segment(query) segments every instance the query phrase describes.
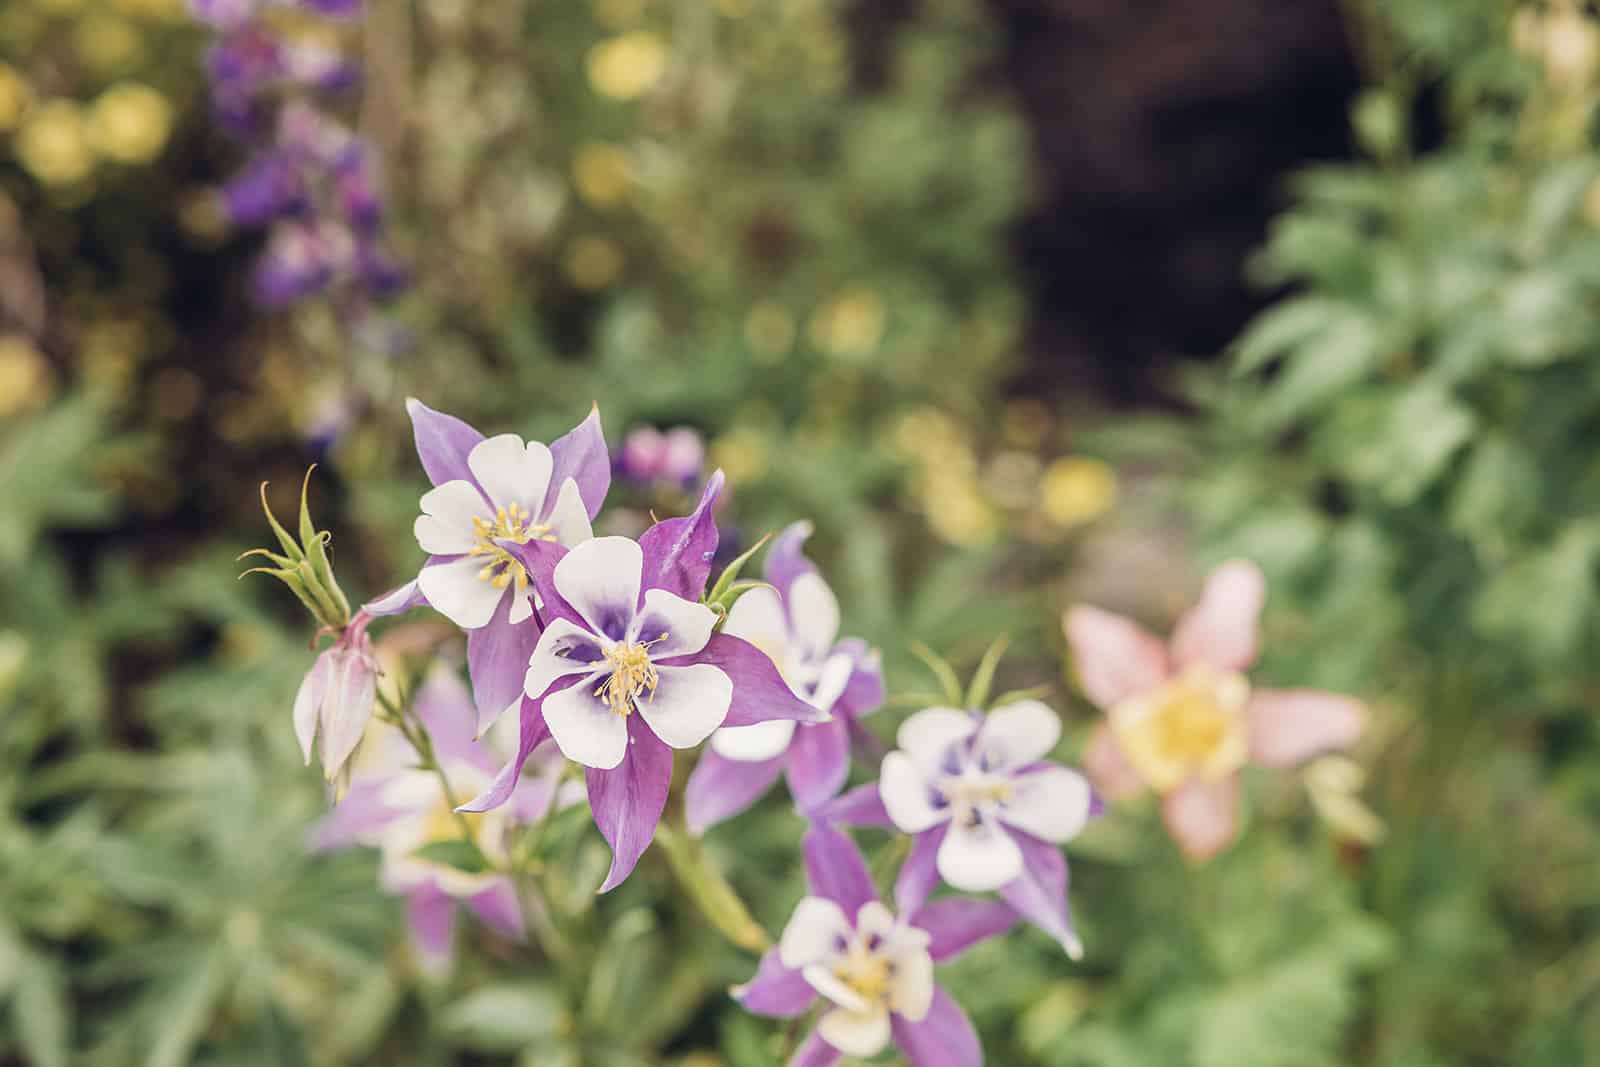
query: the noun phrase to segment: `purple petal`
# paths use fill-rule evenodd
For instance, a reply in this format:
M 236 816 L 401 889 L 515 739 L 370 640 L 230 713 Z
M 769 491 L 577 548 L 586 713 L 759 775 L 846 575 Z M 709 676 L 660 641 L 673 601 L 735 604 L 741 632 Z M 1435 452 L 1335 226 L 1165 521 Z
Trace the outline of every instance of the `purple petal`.
M 591 521 L 597 516 L 608 492 L 611 478 L 611 464 L 602 430 L 599 412 L 596 406 L 579 425 L 549 445 L 553 461 L 553 471 L 541 514 L 549 514 L 565 481 L 571 477 L 575 482 Z
M 430 673 L 418 691 L 413 710 L 426 729 L 437 754 L 447 762 L 467 762 L 483 766 L 487 752 L 475 744 L 474 713 L 470 696 L 465 685 L 453 671 L 437 669 Z
M 466 462 L 473 447 L 484 440 L 483 435 L 459 419 L 432 409 L 415 398 L 408 398 L 405 404 L 413 425 L 415 443 L 420 461 L 431 482 L 436 486 L 458 479 L 477 485 Z
M 718 534 L 713 515 L 714 505 L 726 479 L 719 469 L 707 483 L 695 511 L 688 517 L 670 519 L 656 524 L 646 530 L 639 540 L 644 552 L 643 583 L 640 592 L 652 588 L 663 588 L 687 600 L 698 601 L 705 589 L 718 541 Z
M 837 717 L 834 721 L 798 727 L 785 756 L 788 784 L 797 807 L 803 813 L 812 812 L 835 796 L 843 786 L 849 774 L 850 761 L 848 725 L 844 719 Z
M 372 833 L 403 812 L 384 803 L 382 798 L 388 778 L 373 777 L 355 782 L 341 801 L 313 830 L 308 846 L 315 851 L 345 848 L 361 843 Z
M 410 929 L 423 968 L 432 973 L 439 973 L 450 966 L 455 907 L 455 900 L 441 891 L 431 881 L 411 891 L 407 900 L 407 912 Z
M 821 1038 L 819 1034 L 813 1032 L 791 1058 L 786 1067 L 833 1067 L 843 1058 L 842 1054 Z
M 1001 901 L 964 897 L 947 897 L 926 904 L 911 917 L 910 923 L 933 936 L 928 950 L 935 962 L 946 962 L 973 945 L 1007 931 L 1021 919 L 1014 908 Z
M 886 699 L 886 690 L 881 665 L 881 657 L 862 640 L 847 637 L 836 644 L 835 651 L 850 654 L 855 664 L 844 690 L 834 705 L 834 713 L 858 719 L 879 709 Z
M 481 921 L 504 936 L 515 939 L 521 939 L 524 933 L 523 916 L 513 883 L 509 878 L 504 878 L 467 899 L 468 905 Z
M 719 633 L 713 635 L 703 650 L 694 654 L 661 661 L 662 665 L 671 666 L 699 663 L 711 664 L 723 670 L 733 682 L 733 700 L 723 726 L 746 726 L 776 719 L 790 719 L 806 723 L 828 722 L 827 714 L 795 696 L 770 659 L 752 644 L 731 635 Z
M 939 882 L 936 862 L 939 849 L 943 842 L 949 827 L 949 823 L 943 823 L 931 830 L 915 836 L 911 850 L 896 879 L 895 888 L 896 909 L 903 914 L 912 914 L 920 909 Z
M 655 736 L 636 714 L 628 717 L 630 741 L 628 752 L 619 766 L 611 770 L 585 769 L 588 793 L 597 826 L 613 850 L 613 864 L 599 892 L 608 892 L 626 879 L 651 841 L 667 800 L 672 774 L 672 750 Z
M 1064 855 L 1058 847 L 1025 834 L 1013 832 L 1012 837 L 1023 851 L 1024 869 L 1022 876 L 999 889 L 1000 896 L 1024 918 L 1057 940 L 1071 958 L 1082 956 L 1082 945 L 1073 929 L 1067 896 L 1068 870 Z
M 890 1017 L 895 1043 L 913 1067 L 982 1067 L 983 1055 L 978 1037 L 970 1021 L 962 1010 L 942 987 L 935 986 L 932 1004 L 926 1017 L 919 1022 L 912 1022 L 897 1014 Z
M 415 607 L 426 605 L 426 600 L 420 590 L 416 581 L 412 580 L 363 605 L 362 610 L 373 616 L 389 616 L 403 613 Z
M 764 573 L 766 581 L 775 587 L 787 604 L 790 586 L 796 578 L 808 573 L 816 573 L 817 567 L 803 555 L 804 544 L 814 530 L 812 522 L 802 520 L 791 524 L 780 532 L 773 540 L 766 554 Z
M 802 976 L 800 971 L 784 967 L 775 948 L 763 955 L 756 975 L 748 982 L 733 989 L 731 993 L 745 1009 L 755 1014 L 779 1018 L 792 1018 L 803 1014 L 816 999 L 816 991 Z
M 581 615 L 560 593 L 553 581 L 554 568 L 569 552 L 568 548 L 555 542 L 535 540 L 523 544 L 507 541 L 498 541 L 526 570 L 538 596 L 541 605 L 536 613 L 546 627 L 556 618 L 564 618 L 587 631 L 591 628 Z
M 509 620 L 509 613 L 514 597 L 502 596 L 488 625 L 467 632 L 467 654 L 473 694 L 477 707 L 476 732 L 481 737 L 499 716 L 519 700 L 530 660 L 541 633 L 539 625 L 531 618 L 513 625 Z
M 490 786 L 482 793 L 457 809 L 464 812 L 482 812 L 501 806 L 510 798 L 518 783 L 523 766 L 536 747 L 550 736 L 542 714 L 542 699 L 523 698 L 520 708 L 520 733 L 517 754 L 500 769 Z M 568 684 L 574 684 L 583 679 L 576 678 L 552 688 L 552 692 L 566 688 Z
M 841 906 L 848 917 L 854 917 L 862 905 L 877 900 L 877 891 L 861 854 L 848 836 L 830 826 L 814 825 L 807 832 L 803 841 L 803 851 L 808 883 L 814 894 L 833 900 Z
M 771 788 L 783 768 L 783 757 L 754 762 L 726 759 L 707 746 L 703 751 L 686 784 L 684 797 L 687 823 L 692 834 L 700 835 L 722 821 L 746 810 Z
M 812 818 L 843 826 L 868 826 L 889 828 L 894 825 L 882 801 L 876 782 L 858 786 L 810 813 Z

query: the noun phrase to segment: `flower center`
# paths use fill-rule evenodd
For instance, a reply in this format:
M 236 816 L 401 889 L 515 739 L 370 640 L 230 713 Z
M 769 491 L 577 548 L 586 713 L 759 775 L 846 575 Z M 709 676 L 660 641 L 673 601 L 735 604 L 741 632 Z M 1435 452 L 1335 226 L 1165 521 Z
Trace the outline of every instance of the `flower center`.
M 894 974 L 894 964 L 890 959 L 874 950 L 881 940 L 876 934 L 853 939 L 844 955 L 835 962 L 832 969 L 835 977 L 869 1003 L 879 1003 L 888 999 Z
M 1248 743 L 1243 712 L 1249 696 L 1249 684 L 1237 673 L 1219 673 L 1203 665 L 1194 665 L 1153 692 L 1112 709 L 1112 721 L 1121 748 L 1143 778 L 1159 792 L 1167 792 L 1197 773 L 1213 781 L 1239 768 L 1248 758 Z
M 612 712 L 624 716 L 631 714 L 640 691 L 647 691 L 652 695 L 659 681 L 658 670 L 649 658 L 648 647 L 656 641 L 618 643 L 605 653 L 605 659 L 612 669 L 611 675 L 595 690 L 595 695 L 604 698 Z
M 954 819 L 958 822 L 970 826 L 981 822 L 983 813 L 1010 802 L 1013 786 L 1009 779 L 968 768 L 962 774 L 944 777 L 938 784 L 939 793 L 954 810 Z
M 1193 766 L 1203 763 L 1218 749 L 1228 736 L 1234 717 L 1221 703 L 1214 689 L 1188 684 L 1180 680 L 1164 698 L 1155 714 L 1155 742 L 1167 759 Z
M 478 577 L 502 590 L 514 582 L 519 596 L 527 591 L 528 577 L 526 570 L 499 541 L 510 541 L 521 545 L 533 540 L 556 540 L 548 525 L 533 522 L 533 516 L 515 502 L 508 507 L 499 508 L 493 521 L 481 518 L 473 518 L 475 543 L 469 554 L 488 558 Z
M 441 798 L 440 802 L 429 810 L 423 831 L 423 845 L 458 839 L 461 833 L 461 822 L 457 819 L 464 819 L 471 832 L 474 843 L 481 843 L 484 813 L 455 813 L 450 805 Z

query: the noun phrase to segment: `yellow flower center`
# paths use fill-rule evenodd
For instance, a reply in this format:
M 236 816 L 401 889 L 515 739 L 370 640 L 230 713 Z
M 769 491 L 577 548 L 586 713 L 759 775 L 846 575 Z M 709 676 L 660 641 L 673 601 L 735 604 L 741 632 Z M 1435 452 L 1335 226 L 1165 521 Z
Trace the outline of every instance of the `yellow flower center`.
M 605 653 L 605 658 L 612 668 L 612 673 L 595 691 L 595 695 L 605 699 L 611 711 L 622 716 L 630 714 L 641 691 L 654 692 L 659 680 L 657 669 L 650 659 L 648 649 L 656 641 L 619 643 Z
M 1248 683 L 1237 673 L 1220 674 L 1198 663 L 1151 693 L 1125 702 L 1112 710 L 1111 722 L 1123 752 L 1145 780 L 1159 792 L 1169 791 L 1195 775 L 1217 781 L 1242 766 L 1248 755 L 1247 731 L 1243 711 L 1249 695 Z
M 481 518 L 473 518 L 475 542 L 469 555 L 487 557 L 488 561 L 479 573 L 480 580 L 492 583 L 496 588 L 504 589 L 514 581 L 519 595 L 526 592 L 529 579 L 525 568 L 499 541 L 509 541 L 522 545 L 534 540 L 556 541 L 548 525 L 533 523 L 533 517 L 518 504 L 514 503 L 507 508 L 498 508 L 494 521 Z
M 1155 722 L 1156 742 L 1167 758 L 1193 765 L 1203 763 L 1225 739 L 1231 722 L 1231 715 L 1220 705 L 1215 693 L 1197 687 L 1179 686 L 1168 697 L 1157 713 Z
M 843 983 L 869 1003 L 876 1003 L 888 999 L 894 969 L 891 961 L 886 957 L 870 950 L 865 939 L 858 937 L 852 941 L 845 955 L 834 964 L 833 974 Z
M 939 791 L 956 811 L 957 820 L 970 823 L 974 812 L 1006 803 L 1012 798 L 1012 783 L 1007 779 L 995 776 L 964 774 L 945 778 L 939 785 Z
M 423 833 L 423 844 L 454 840 L 461 836 L 461 820 L 465 820 L 475 843 L 481 843 L 482 828 L 484 820 L 484 813 L 456 813 L 442 797 L 440 803 L 429 810 Z

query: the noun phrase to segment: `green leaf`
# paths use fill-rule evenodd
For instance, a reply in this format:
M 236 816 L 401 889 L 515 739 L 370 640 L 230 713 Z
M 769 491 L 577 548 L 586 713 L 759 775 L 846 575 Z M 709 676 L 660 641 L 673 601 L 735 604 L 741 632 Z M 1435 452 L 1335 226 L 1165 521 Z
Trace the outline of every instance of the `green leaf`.
M 962 688 L 956 672 L 948 662 L 921 642 L 911 642 L 908 647 L 911 652 L 928 667 L 940 684 L 945 698 L 952 707 L 962 707 Z
M 543 982 L 520 982 L 488 986 L 475 991 L 447 1006 L 440 1015 L 440 1024 L 444 1034 L 458 1044 L 476 1051 L 494 1053 L 514 1052 L 535 1044 L 555 1040 L 563 1028 L 564 1012 L 560 998 L 553 988 Z
M 63 977 L 54 963 L 35 956 L 20 976 L 11 1008 L 15 1032 L 20 1045 L 33 1067 L 67 1067 L 70 1057 L 70 1009 Z
M 710 591 L 706 594 L 704 602 L 715 607 L 732 589 L 744 567 L 753 557 L 773 536 L 769 533 L 762 536 L 757 542 L 727 565 Z M 747 583 L 747 588 L 761 583 Z M 727 605 L 731 607 L 733 600 L 729 600 Z
M 157 1037 L 146 1063 L 147 1067 L 182 1067 L 191 1061 L 193 1051 L 211 1022 L 216 1005 L 224 990 L 229 974 L 228 962 L 221 949 L 212 949 L 188 968 L 187 974 L 172 985 L 160 1004 Z
M 1320 297 L 1308 296 L 1286 300 L 1256 316 L 1244 333 L 1233 345 L 1231 370 L 1236 375 L 1248 375 L 1301 344 L 1349 312 L 1339 302 Z
M 992 686 L 996 670 L 1009 644 L 1009 635 L 1002 634 L 993 641 L 986 650 L 970 681 L 963 706 L 968 708 L 979 709 L 985 708 Z
M 414 856 L 425 861 L 450 867 L 471 874 L 483 873 L 492 869 L 492 864 L 475 843 L 463 838 L 429 842 L 412 852 Z

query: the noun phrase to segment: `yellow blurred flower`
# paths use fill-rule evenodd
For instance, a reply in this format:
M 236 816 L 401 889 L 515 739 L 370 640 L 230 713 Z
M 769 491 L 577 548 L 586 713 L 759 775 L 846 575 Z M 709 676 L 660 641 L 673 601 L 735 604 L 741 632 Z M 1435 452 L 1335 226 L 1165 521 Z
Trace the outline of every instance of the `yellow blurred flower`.
M 84 16 L 76 22 L 73 35 L 74 46 L 85 65 L 94 70 L 105 72 L 124 66 L 137 56 L 140 50 L 141 40 L 137 30 L 126 20 L 114 15 L 95 13 Z
M 996 532 L 995 515 L 985 500 L 976 480 L 961 474 L 934 468 L 925 471 L 920 486 L 921 505 L 930 527 L 936 536 L 948 543 L 966 547 L 980 546 L 991 540 Z
M 809 324 L 810 336 L 817 346 L 836 356 L 859 357 L 870 354 L 881 340 L 885 324 L 886 310 L 882 300 L 874 291 L 862 286 L 851 286 L 839 292 L 814 313 Z
M 78 356 L 86 377 L 95 383 L 116 386 L 125 385 L 138 362 L 142 360 L 148 348 L 149 338 L 144 324 L 134 318 L 98 320 L 85 328 L 79 342 Z
M 764 363 L 775 363 L 791 350 L 796 332 L 794 317 L 784 306 L 774 301 L 762 300 L 754 304 L 748 312 L 744 325 L 744 337 L 757 361 Z
M 1600 61 L 1600 27 L 1572 0 L 1559 0 L 1545 9 L 1523 7 L 1517 12 L 1512 24 L 1513 48 L 1542 62 L 1548 82 L 1557 89 L 1580 89 L 1591 80 Z
M 1385 836 L 1386 826 L 1382 818 L 1372 811 L 1358 795 L 1367 780 L 1365 770 L 1351 758 L 1340 755 L 1327 755 L 1310 764 L 1304 771 L 1304 780 L 1314 808 L 1322 819 L 1341 837 L 1369 846 L 1378 843 Z
M 575 239 L 568 248 L 564 261 L 565 272 L 570 281 L 581 290 L 596 291 L 606 288 L 620 277 L 625 261 L 622 249 L 610 238 L 586 236 Z
M 124 81 L 109 88 L 96 100 L 91 114 L 90 129 L 94 146 L 102 155 L 120 162 L 134 164 L 148 162 L 156 156 L 165 145 L 171 129 L 172 111 L 165 97 L 151 87 Z
M 753 482 L 766 470 L 768 462 L 767 440 L 759 431 L 749 428 L 737 428 L 713 441 L 709 451 L 712 468 L 721 468 L 732 484 Z
M 21 74 L 8 64 L 0 63 L 0 131 L 8 131 L 16 128 L 30 104 L 32 95 L 27 81 Z
M 1111 467 L 1102 461 L 1087 457 L 1063 457 L 1050 462 L 1040 482 L 1040 501 L 1042 510 L 1051 521 L 1063 527 L 1082 525 L 1103 515 L 1114 506 L 1118 495 L 1117 477 Z
M 572 165 L 572 175 L 574 186 L 581 197 L 595 208 L 613 207 L 624 199 L 630 186 L 631 158 L 626 150 L 616 145 L 602 142 L 588 142 L 580 147 L 574 157 Z
M 48 363 L 37 349 L 26 337 L 16 334 L 0 335 L 0 417 L 11 416 L 27 410 L 37 409 L 47 403 L 53 391 L 53 377 Z
M 621 100 L 634 99 L 646 93 L 658 82 L 665 70 L 668 56 L 666 46 L 659 36 L 649 31 L 634 31 L 610 38 L 593 46 L 587 55 L 587 74 L 592 87 L 602 95 Z
M 94 158 L 89 146 L 84 118 L 77 104 L 71 100 L 57 99 L 47 102 L 36 108 L 18 134 L 16 149 L 23 166 L 40 181 L 49 184 L 70 184 L 87 178 L 93 170 Z

